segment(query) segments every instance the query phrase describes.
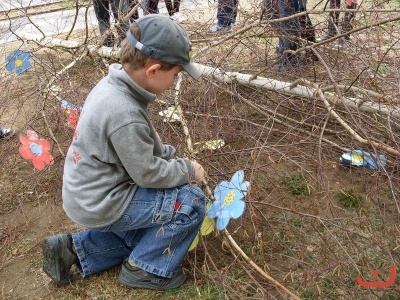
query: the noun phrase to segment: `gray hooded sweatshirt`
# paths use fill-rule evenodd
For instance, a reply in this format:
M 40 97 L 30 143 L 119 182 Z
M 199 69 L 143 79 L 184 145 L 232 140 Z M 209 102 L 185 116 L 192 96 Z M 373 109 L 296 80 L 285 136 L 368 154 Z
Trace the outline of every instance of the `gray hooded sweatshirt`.
M 190 161 L 186 159 L 174 159 L 175 147 L 161 143 L 151 122 L 148 106 L 155 99 L 155 95 L 143 89 L 132 80 L 119 64 L 112 64 L 109 69 L 109 74 L 98 83 L 89 94 L 82 109 L 80 118 L 65 160 L 62 193 L 64 211 L 73 221 L 82 226 L 90 228 L 96 228 L 109 226 L 119 219 L 129 204 L 138 186 L 146 188 L 172 188 L 188 183 L 193 170 Z

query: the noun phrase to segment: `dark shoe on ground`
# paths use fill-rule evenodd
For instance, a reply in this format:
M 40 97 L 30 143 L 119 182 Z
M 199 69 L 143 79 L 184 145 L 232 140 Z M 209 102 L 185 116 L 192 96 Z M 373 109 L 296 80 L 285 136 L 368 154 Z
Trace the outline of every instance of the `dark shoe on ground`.
M 209 32 L 210 33 L 216 34 L 217 33 L 227 33 L 231 31 L 233 31 L 232 30 L 231 26 L 222 26 L 218 24 L 215 24 L 210 27 Z
M 11 128 L 4 128 L 0 127 L 0 139 L 5 139 L 3 140 L 11 138 L 15 133 Z
M 349 42 L 350 39 L 345 37 L 343 38 L 341 38 L 337 40 L 333 47 L 333 49 L 338 50 L 339 50 L 348 46 Z
M 305 63 L 305 61 L 302 55 L 298 55 L 294 56 L 288 56 L 284 58 L 279 58 L 279 57 L 275 59 L 275 63 L 272 68 L 274 71 L 279 72 L 286 72 L 299 67 L 303 66 Z
M 119 282 L 127 286 L 137 288 L 141 288 L 154 290 L 158 290 L 162 291 L 180 287 L 185 281 L 187 277 L 183 272 L 181 268 L 177 271 L 176 275 L 172 278 L 168 278 L 155 275 L 147 272 L 137 267 L 132 267 L 126 259 L 122 264 L 122 268 L 119 275 Z
M 72 248 L 72 238 L 70 234 L 63 234 L 61 235 L 56 235 L 45 238 L 42 243 L 43 257 L 43 271 L 59 286 L 63 286 L 70 283 L 71 276 L 70 272 L 71 266 L 77 262 L 77 257 Z
M 329 39 L 335 36 L 335 34 L 333 33 L 328 32 L 326 33 L 320 37 L 316 39 L 317 42 L 321 42 Z

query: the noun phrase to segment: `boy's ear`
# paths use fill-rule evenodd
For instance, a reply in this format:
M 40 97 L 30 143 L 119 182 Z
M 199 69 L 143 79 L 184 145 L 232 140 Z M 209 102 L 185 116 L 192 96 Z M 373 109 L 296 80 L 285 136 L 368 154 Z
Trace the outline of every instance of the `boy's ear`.
M 156 74 L 157 71 L 161 69 L 161 65 L 157 63 L 150 65 L 146 70 L 146 76 L 150 79 L 154 78 Z

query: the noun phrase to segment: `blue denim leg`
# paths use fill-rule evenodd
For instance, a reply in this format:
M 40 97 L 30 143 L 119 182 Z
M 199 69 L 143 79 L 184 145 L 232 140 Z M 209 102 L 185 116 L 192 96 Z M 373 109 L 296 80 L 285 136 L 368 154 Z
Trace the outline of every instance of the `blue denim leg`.
M 226 27 L 227 26 L 231 26 L 232 23 L 235 23 L 236 18 L 237 14 L 237 10 L 238 0 L 219 0 L 218 2 L 218 6 L 217 15 L 218 25 Z
M 73 241 L 76 252 L 79 258 L 78 268 L 82 276 L 85 277 L 102 271 L 121 264 L 126 257 L 128 257 L 140 240 L 145 230 L 134 230 L 122 232 L 106 232 L 90 229 L 84 231 L 72 234 Z
M 93 0 L 93 5 L 95 13 L 97 20 L 98 20 L 100 33 L 102 34 L 110 28 L 110 18 L 109 1 L 103 0 Z
M 281 54 L 284 50 L 295 50 L 299 47 L 299 43 L 297 39 L 301 36 L 300 18 L 293 18 L 293 19 L 282 21 L 280 24 L 279 50 Z M 279 12 L 279 17 L 281 18 L 290 16 L 294 14 L 298 13 L 306 7 L 306 0 L 278 0 Z
M 191 244 L 199 230 L 205 214 L 206 197 L 198 187 L 189 184 L 180 187 L 168 189 L 156 189 L 138 188 L 125 212 L 119 220 L 110 226 L 97 230 L 90 230 L 77 233 L 72 235 L 79 262 L 78 266 L 83 276 L 87 276 L 119 264 L 127 257 L 143 270 L 164 277 L 173 277 L 181 264 Z

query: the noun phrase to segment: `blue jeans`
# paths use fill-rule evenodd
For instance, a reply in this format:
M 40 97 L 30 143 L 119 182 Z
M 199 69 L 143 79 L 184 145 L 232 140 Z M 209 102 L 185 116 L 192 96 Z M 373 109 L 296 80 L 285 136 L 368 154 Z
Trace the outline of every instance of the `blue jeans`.
M 236 19 L 237 13 L 238 0 L 219 0 L 218 3 L 217 18 L 218 22 L 217 24 L 224 27 L 230 26 L 234 23 Z
M 289 20 L 283 21 L 280 23 L 280 27 L 279 48 L 278 52 L 282 53 L 285 50 L 297 50 L 299 46 L 299 42 L 295 37 L 301 37 L 301 23 L 300 18 L 294 18 Z M 307 0 L 278 0 L 279 12 L 279 18 L 287 17 L 305 10 Z
M 111 23 L 110 19 L 112 14 L 115 21 L 118 21 L 119 17 L 119 12 L 120 0 L 93 0 L 93 4 L 96 17 L 98 21 L 100 34 L 102 34 L 110 29 Z M 127 9 L 136 5 L 137 0 L 123 0 L 122 13 L 127 13 Z M 131 17 L 130 20 L 131 22 L 139 17 L 137 10 Z M 129 22 L 125 21 L 127 26 Z
M 279 43 L 276 51 L 281 55 L 286 50 L 297 50 L 300 46 L 299 37 L 310 42 L 315 42 L 315 31 L 311 21 L 308 15 L 299 17 L 277 23 L 272 23 L 273 28 L 278 31 L 279 37 Z M 307 0 L 263 0 L 262 9 L 263 17 L 268 20 L 287 17 L 297 13 L 305 11 L 306 9 Z M 289 59 L 292 55 L 288 55 Z
M 116 21 L 117 19 L 118 21 L 118 12 L 119 4 L 120 0 L 108 1 L 110 0 L 93 0 L 93 4 L 96 17 L 98 21 L 100 33 L 102 34 L 110 28 L 111 24 L 110 25 L 110 21 L 111 13 Z
M 199 230 L 205 214 L 205 208 L 207 199 L 199 187 L 188 184 L 176 188 L 166 189 L 151 189 L 139 187 L 133 197 L 128 207 L 120 219 L 110 226 L 99 229 L 90 229 L 72 234 L 73 241 L 79 261 L 77 265 L 83 277 L 99 272 L 122 263 L 127 257 L 140 268 L 150 273 L 165 277 L 172 278 L 181 264 L 191 244 Z

